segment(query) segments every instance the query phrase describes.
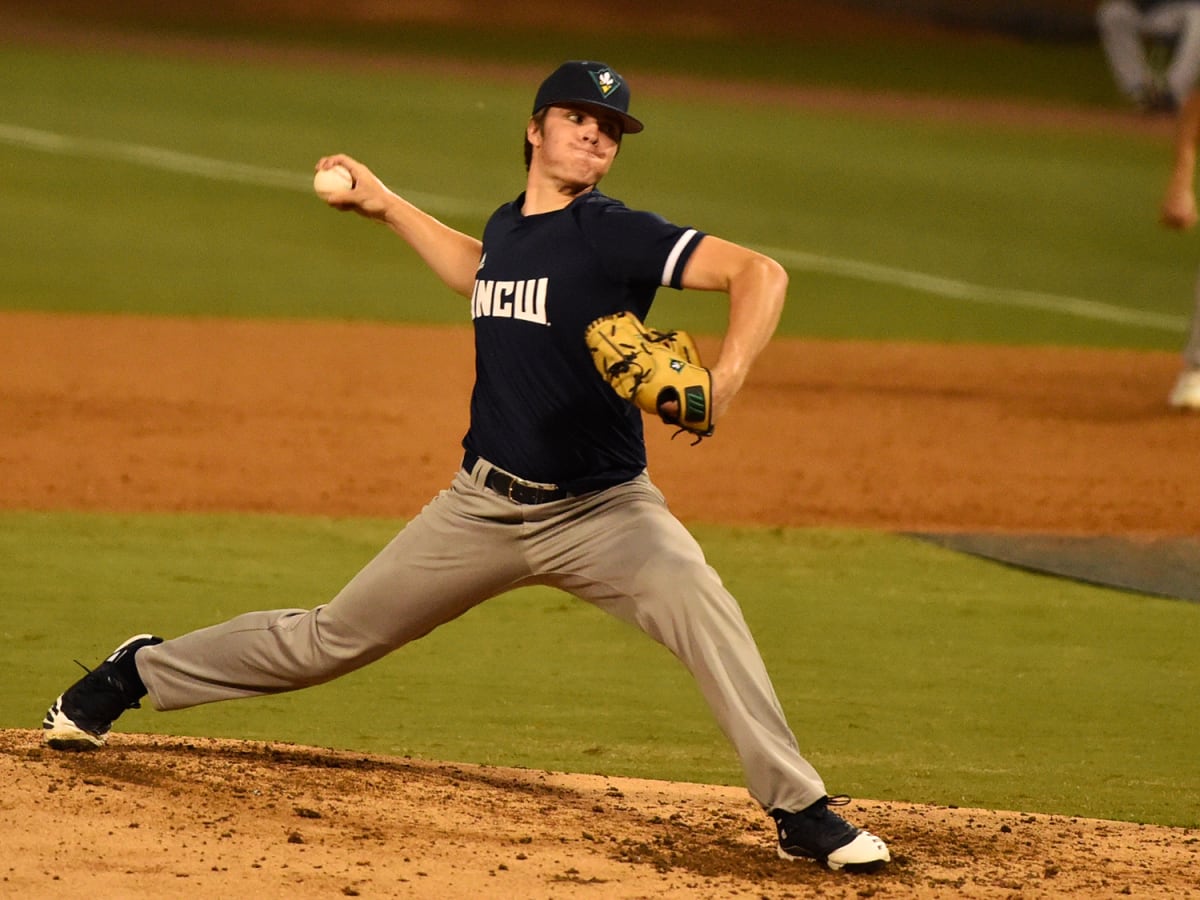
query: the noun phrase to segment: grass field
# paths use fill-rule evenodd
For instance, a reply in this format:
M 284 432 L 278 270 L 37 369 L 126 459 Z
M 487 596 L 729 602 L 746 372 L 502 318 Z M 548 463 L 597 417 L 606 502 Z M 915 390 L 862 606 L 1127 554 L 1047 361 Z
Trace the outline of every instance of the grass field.
M 0 131 L 0 166 L 27 174 L 7 185 L 0 210 L 10 238 L 0 249 L 7 284 L 0 307 L 207 315 L 289 316 L 458 321 L 462 312 L 411 256 L 397 250 L 384 230 L 346 224 L 310 195 L 311 163 L 339 148 L 367 162 L 389 182 L 456 226 L 478 232 L 493 207 L 520 191 L 520 123 L 528 101 L 525 85 L 401 72 L 361 71 L 8 47 L 0 57 L 0 72 L 12 89 Z M 803 113 L 723 101 L 698 103 L 650 95 L 638 107 L 652 127 L 629 142 L 606 188 L 627 201 L 742 242 L 772 249 L 793 271 L 794 288 L 781 333 L 819 336 L 1048 343 L 1173 349 L 1180 345 L 1190 307 L 1193 262 L 1183 241 L 1159 229 L 1154 214 L 1167 163 L 1164 142 L 1141 136 L 997 126 L 908 123 L 862 114 Z M 658 314 L 698 331 L 717 331 L 723 323 L 719 308 L 686 295 L 663 297 Z M 937 279 L 967 288 L 949 295 L 927 284 Z
M 707 526 L 694 529 L 712 561 L 742 604 L 799 737 L 817 768 L 835 772 L 839 788 L 861 796 L 1056 812 L 1194 826 L 1198 780 L 1190 761 L 1200 674 L 1192 651 L 1196 606 L 1123 594 L 1018 572 L 904 539 L 854 531 L 736 530 Z M 737 784 L 741 773 L 682 666 L 642 634 L 563 594 L 540 589 L 517 592 L 486 604 L 392 657 L 327 686 L 289 695 L 158 715 L 131 712 L 122 728 L 171 734 L 210 734 L 488 763 Z M 6 559 L 0 629 L 11 652 L 0 662 L 0 724 L 31 728 L 74 669 L 71 657 L 102 657 L 112 636 L 152 629 L 175 634 L 255 609 L 314 605 L 329 598 L 391 535 L 399 522 L 274 517 L 0 514 L 0 547 Z
M 0 309 L 459 322 L 462 308 L 382 229 L 334 215 L 309 194 L 311 165 L 320 154 L 345 149 L 453 225 L 478 232 L 492 207 L 520 191 L 520 132 L 529 85 L 405 72 L 6 45 L 0 51 L 6 102 L 0 117 Z M 838 114 L 652 93 L 634 103 L 651 128 L 628 143 L 606 189 L 630 202 L 742 242 L 776 249 L 792 271 L 793 296 L 780 331 L 796 336 L 1082 345 L 1174 350 L 1182 343 L 1194 271 L 1194 245 L 1159 233 L 1154 212 L 1167 167 L 1165 142 L 1144 136 L 1000 125 L 904 122 L 851 110 Z M 1193 648 L 1198 608 L 1029 576 L 883 534 L 701 528 L 700 539 L 744 606 L 808 755 L 846 791 L 873 797 L 1026 809 L 1196 826 L 1199 784 L 1191 757 L 1200 666 Z M 162 716 L 131 714 L 129 728 L 286 740 L 450 759 L 736 783 L 738 768 L 681 669 L 643 637 L 558 594 L 526 592 L 502 599 L 372 668 L 313 692 Z M 308 606 L 329 596 L 396 528 L 396 522 L 239 517 L 64 515 L 16 511 L 0 515 L 1 725 L 32 728 L 79 658 L 91 665 L 115 640 L 148 627 L 173 634 L 253 607 Z M 994 45 L 944 49 L 941 57 L 898 46 L 889 57 L 854 44 L 742 70 L 743 47 L 715 43 L 652 49 L 632 43 L 599 47 L 616 65 L 624 48 L 634 65 L 757 78 L 829 79 L 860 86 L 934 90 L 956 71 L 960 91 L 1101 106 L 1109 90 L 1093 49 Z M 664 295 L 658 317 L 710 333 L 722 327 L 720 304 Z M 417 30 L 399 48 L 442 53 L 451 38 Z M 336 44 L 361 47 L 362 35 L 346 34 Z M 837 672 L 837 701 L 824 685 Z

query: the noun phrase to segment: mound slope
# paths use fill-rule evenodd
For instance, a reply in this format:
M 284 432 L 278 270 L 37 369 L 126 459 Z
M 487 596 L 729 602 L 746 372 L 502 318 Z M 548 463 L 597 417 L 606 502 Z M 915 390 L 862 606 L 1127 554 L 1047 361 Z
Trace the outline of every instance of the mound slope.
M 12 896 L 319 898 L 339 895 L 364 897 L 693 898 L 1013 897 L 1186 896 L 1199 888 L 1200 836 L 1182 830 L 1022 813 L 857 801 L 854 818 L 891 840 L 897 856 L 889 872 L 856 877 L 775 858 L 770 824 L 739 788 L 416 761 L 286 745 L 118 734 L 103 751 L 64 755 L 41 748 L 38 731 L 0 730 L 0 779 L 4 784 L 4 891 Z

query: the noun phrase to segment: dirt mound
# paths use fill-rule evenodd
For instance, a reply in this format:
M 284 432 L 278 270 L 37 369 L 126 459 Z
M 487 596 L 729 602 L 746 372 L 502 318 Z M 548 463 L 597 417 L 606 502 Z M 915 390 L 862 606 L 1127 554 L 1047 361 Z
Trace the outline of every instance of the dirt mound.
M 313 896 L 603 898 L 851 897 L 1176 896 L 1200 890 L 1197 832 L 1035 815 L 856 801 L 850 815 L 889 841 L 897 860 L 888 873 L 857 878 L 775 859 L 769 823 L 742 789 L 431 763 L 286 746 L 119 734 L 102 753 L 63 755 L 42 749 L 36 731 L 0 731 L 0 845 L 7 849 L 2 892 L 22 897 Z M 8 314 L 0 316 L 0 349 L 9 377 L 0 382 L 0 414 L 15 427 L 0 432 L 0 499 L 18 509 L 241 510 L 406 516 L 444 485 L 457 463 L 471 369 L 469 331 L 341 323 L 247 322 Z M 1200 513 L 1189 500 L 1200 418 L 1169 414 L 1162 403 L 1177 361 L 1175 354 L 777 341 L 765 354 L 719 437 L 694 448 L 650 428 L 656 477 L 683 516 L 722 521 L 1092 532 L 1197 533 Z M 438 367 L 421 356 L 439 345 Z
M 433 763 L 294 746 L 121 734 L 99 753 L 61 754 L 42 748 L 37 731 L 0 730 L 0 779 L 5 785 L 3 826 L 7 854 L 3 892 L 12 896 L 328 898 L 332 896 L 594 898 L 863 897 L 1012 897 L 1179 896 L 1199 888 L 1200 838 L 1192 831 L 1020 813 L 855 801 L 853 818 L 890 840 L 896 857 L 890 871 L 859 877 L 775 858 L 772 826 L 741 789 L 493 767 Z

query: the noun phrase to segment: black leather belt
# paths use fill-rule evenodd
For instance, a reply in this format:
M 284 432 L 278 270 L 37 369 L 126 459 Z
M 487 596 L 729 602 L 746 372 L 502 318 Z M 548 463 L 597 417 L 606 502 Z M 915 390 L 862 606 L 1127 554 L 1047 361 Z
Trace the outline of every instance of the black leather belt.
M 536 505 L 563 499 L 570 496 L 567 491 L 557 486 L 540 485 L 517 478 L 497 468 L 493 467 L 488 473 L 485 480 L 485 487 L 513 502 L 524 505 Z M 468 473 L 472 472 L 480 457 L 469 451 L 464 456 L 463 467 Z

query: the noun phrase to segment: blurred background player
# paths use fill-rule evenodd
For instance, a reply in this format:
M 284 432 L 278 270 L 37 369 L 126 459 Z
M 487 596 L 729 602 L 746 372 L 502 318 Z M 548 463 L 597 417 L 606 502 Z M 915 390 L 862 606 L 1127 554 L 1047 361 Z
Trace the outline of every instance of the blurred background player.
M 1118 88 L 1142 110 L 1151 113 L 1173 113 L 1179 109 L 1200 74 L 1200 2 L 1171 2 L 1167 0 L 1106 0 L 1097 7 L 1096 20 L 1101 42 Z
M 1170 179 L 1161 205 L 1160 218 L 1165 226 L 1180 230 L 1191 229 L 1197 222 L 1197 207 L 1194 180 L 1198 137 L 1200 137 L 1200 90 L 1193 90 L 1187 97 L 1180 112 L 1176 130 L 1174 163 Z M 1183 353 L 1183 368 L 1168 398 L 1169 406 L 1178 409 L 1200 411 L 1200 275 L 1195 290 L 1195 304 L 1189 337 Z

